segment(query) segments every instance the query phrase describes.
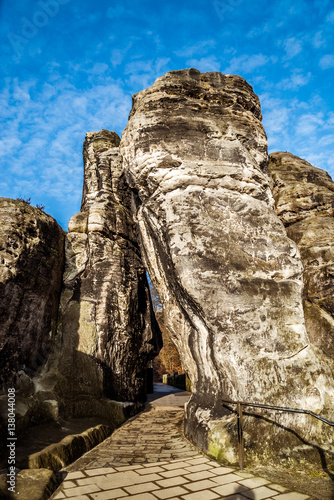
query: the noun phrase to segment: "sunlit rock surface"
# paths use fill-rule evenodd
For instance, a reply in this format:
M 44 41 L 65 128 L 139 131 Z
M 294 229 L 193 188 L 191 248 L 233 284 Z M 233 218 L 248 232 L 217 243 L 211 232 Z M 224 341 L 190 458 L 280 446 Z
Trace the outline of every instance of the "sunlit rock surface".
M 243 78 L 216 73 L 200 73 L 195 69 L 170 72 L 160 78 L 149 88 L 135 95 L 128 124 L 122 136 L 121 151 L 125 173 L 133 191 L 145 262 L 164 308 L 165 323 L 180 353 L 194 392 L 186 410 L 186 435 L 200 447 L 218 458 L 232 462 L 236 461 L 236 442 L 235 415 L 222 408 L 221 398 L 313 409 L 328 416 L 332 414 L 333 379 L 329 367 L 311 345 L 305 330 L 302 298 L 303 284 L 303 266 L 297 246 L 288 236 L 282 223 L 275 213 L 271 178 L 268 170 L 267 145 L 258 98 Z M 277 461 L 283 456 L 277 453 L 284 442 L 285 456 L 290 457 L 295 446 L 306 447 L 305 442 L 316 438 L 330 446 L 330 432 L 299 415 L 284 414 L 279 417 L 280 424 L 301 433 L 304 443 L 291 433 L 284 433 L 281 427 L 271 426 L 267 421 L 246 417 L 246 444 L 248 448 L 248 460 L 255 460 L 260 456 Z
M 118 145 L 120 140 L 116 133 L 104 130 L 100 132 L 87 134 L 83 149 L 84 161 L 84 186 L 81 212 L 71 218 L 65 245 L 65 259 L 64 286 L 61 298 L 58 337 L 61 341 L 62 356 L 53 366 L 48 378 L 57 380 L 55 391 L 65 400 L 78 401 L 77 406 L 90 397 L 96 400 L 103 396 L 119 401 L 141 401 L 145 399 L 144 371 L 149 361 L 157 353 L 160 331 L 153 316 L 145 270 L 141 261 L 135 226 L 130 214 L 131 195 L 122 172 Z M 89 411 L 89 404 L 82 407 L 82 412 Z
M 334 369 L 334 223 L 334 184 L 328 173 L 289 153 L 277 152 L 269 156 L 269 167 L 274 183 L 273 191 L 277 213 L 287 227 L 288 236 L 297 243 L 300 251 L 304 268 L 304 309 L 306 328 L 311 342 L 322 350 L 327 363 Z
M 0 198 L 0 368 L 0 385 L 7 387 L 24 385 L 29 394 L 33 389 L 31 379 L 46 361 L 55 333 L 59 298 L 63 268 L 63 256 L 64 232 L 54 219 L 39 209 L 23 201 Z

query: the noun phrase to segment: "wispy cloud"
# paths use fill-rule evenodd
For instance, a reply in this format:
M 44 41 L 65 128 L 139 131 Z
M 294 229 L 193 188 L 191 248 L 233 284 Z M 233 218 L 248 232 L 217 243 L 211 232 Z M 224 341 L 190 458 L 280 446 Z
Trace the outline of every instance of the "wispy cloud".
M 221 65 L 221 64 L 216 57 L 217 56 L 207 56 L 209 57 L 204 57 L 200 59 L 191 59 L 187 60 L 187 66 L 189 67 L 193 67 L 197 69 L 202 72 L 220 71 Z
M 289 77 L 282 80 L 277 84 L 277 87 L 282 89 L 285 90 L 295 90 L 306 85 L 310 82 L 312 75 L 311 71 L 305 74 L 302 70 L 298 69 L 295 69 Z
M 35 203 L 47 204 L 45 200 L 72 207 L 72 214 L 79 209 L 82 185 L 82 160 L 81 151 L 85 133 L 103 128 L 115 129 L 120 134 L 125 126 L 131 105 L 131 96 L 125 93 L 121 85 L 106 76 L 103 86 L 99 84 L 86 89 L 79 88 L 64 80 L 39 87 L 36 81 L 20 82 L 16 79 L 8 79 L 4 89 L 0 96 L 0 102 L 7 117 L 6 127 L 2 132 L 0 144 L 0 156 L 8 168 L 10 179 L 4 183 L 2 195 L 14 197 L 32 197 Z M 65 227 L 67 223 L 59 216 Z
M 170 58 L 165 57 L 161 58 L 157 58 L 156 60 L 142 60 L 134 61 L 126 65 L 124 72 L 128 77 L 127 84 L 134 88 L 136 92 L 137 91 L 141 90 L 151 85 L 154 81 L 156 79 L 166 72 L 168 71 L 168 63 L 170 62 Z
M 283 41 L 283 46 L 286 54 L 285 55 L 285 60 L 289 60 L 293 58 L 299 54 L 302 50 L 302 41 L 293 37 L 292 37 Z
M 329 69 L 334 67 L 334 55 L 332 54 L 327 54 L 320 58 L 319 65 L 321 69 Z
M 187 46 L 179 50 L 175 51 L 175 55 L 178 57 L 182 57 L 189 58 L 187 57 L 197 56 L 197 57 L 203 54 L 206 54 L 208 51 L 216 46 L 216 42 L 213 40 L 206 40 L 198 43 Z
M 230 62 L 230 65 L 224 69 L 224 73 L 230 74 L 239 72 L 244 73 L 249 73 L 253 71 L 258 68 L 262 67 L 268 64 L 277 60 L 273 57 L 269 57 L 261 53 L 257 54 L 249 55 L 245 54 L 238 57 L 233 57 Z

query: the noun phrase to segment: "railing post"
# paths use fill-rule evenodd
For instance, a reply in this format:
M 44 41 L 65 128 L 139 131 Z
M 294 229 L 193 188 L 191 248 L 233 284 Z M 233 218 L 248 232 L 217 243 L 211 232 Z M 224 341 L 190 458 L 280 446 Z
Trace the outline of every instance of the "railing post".
M 239 467 L 241 471 L 244 470 L 244 449 L 243 428 L 243 421 L 242 406 L 238 401 L 237 406 L 237 412 L 238 434 L 238 443 L 239 463 Z

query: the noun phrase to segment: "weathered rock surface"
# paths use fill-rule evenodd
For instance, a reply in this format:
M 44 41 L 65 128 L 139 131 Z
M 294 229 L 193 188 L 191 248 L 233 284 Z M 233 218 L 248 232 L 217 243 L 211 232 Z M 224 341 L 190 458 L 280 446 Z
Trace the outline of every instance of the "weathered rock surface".
M 26 202 L 4 198 L 0 198 L 0 367 L 0 385 L 4 387 L 17 386 L 29 393 L 32 389 L 31 376 L 35 375 L 46 360 L 56 329 L 57 316 L 63 269 L 63 258 L 64 232 L 54 219 L 39 209 L 31 206 Z
M 304 268 L 304 309 L 306 328 L 311 342 L 322 350 L 326 358 L 326 362 L 334 369 L 334 249 L 333 245 L 334 235 L 334 184 L 328 173 L 289 153 L 277 152 L 269 156 L 269 167 L 274 183 L 273 191 L 275 200 L 276 212 L 287 227 L 287 235 L 298 244 Z
M 270 153 L 269 160 L 269 168 L 274 183 L 273 188 L 273 194 L 275 202 L 275 209 L 277 214 L 283 222 L 285 227 L 311 217 L 333 217 L 334 213 L 334 184 L 329 174 L 323 170 L 315 167 L 306 161 L 290 153 L 284 152 Z
M 18 472 L 16 478 L 15 493 L 10 492 L 8 489 L 7 478 L 6 474 L 0 474 L 0 498 L 4 500 L 48 500 L 59 484 L 59 480 L 53 471 L 41 468 L 39 469 L 25 469 Z
M 121 150 L 125 172 L 135 195 L 136 211 L 146 265 L 163 304 L 166 327 L 172 335 L 192 384 L 193 394 L 186 411 L 186 432 L 192 441 L 216 457 L 232 462 L 236 461 L 235 416 L 223 409 L 220 399 L 227 398 L 303 408 L 311 408 L 328 416 L 332 414 L 333 379 L 324 359 L 311 346 L 305 330 L 302 299 L 302 264 L 297 247 L 287 236 L 285 228 L 275 213 L 268 168 L 266 135 L 261 124 L 261 114 L 259 102 L 251 87 L 240 77 L 211 73 L 200 74 L 196 69 L 171 72 L 160 78 L 150 88 L 135 95 L 128 124 L 122 136 Z M 316 427 L 307 417 L 284 414 L 279 418 L 279 423 L 303 435 L 304 445 L 292 433 L 284 433 L 282 429 L 251 417 L 246 418 L 248 461 L 261 455 L 276 462 L 283 456 L 277 453 L 282 442 L 288 456 L 294 446 L 303 447 L 308 440 L 316 439 Z M 333 443 L 329 432 L 318 428 L 317 439 Z
M 135 226 L 130 214 L 131 194 L 122 171 L 118 145 L 119 139 L 116 133 L 103 130 L 98 133 L 87 134 L 84 146 L 84 186 L 81 212 L 71 218 L 65 244 L 65 261 L 64 286 L 61 298 L 58 336 L 62 343 L 60 347 L 61 356 L 57 355 L 48 375 L 43 378 L 42 385 L 46 391 L 49 383 L 65 404 L 67 412 L 72 405 L 70 414 L 79 413 L 86 416 L 90 406 L 98 404 L 100 398 L 104 396 L 119 401 L 143 401 L 145 397 L 144 370 L 148 363 L 157 353 L 160 331 L 153 316 L 145 270 L 141 260 Z

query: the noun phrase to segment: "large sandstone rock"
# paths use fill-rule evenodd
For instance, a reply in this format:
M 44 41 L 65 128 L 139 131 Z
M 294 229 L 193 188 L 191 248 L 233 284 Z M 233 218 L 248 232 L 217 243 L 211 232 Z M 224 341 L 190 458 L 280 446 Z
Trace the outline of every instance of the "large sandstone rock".
M 144 371 L 149 361 L 158 351 L 160 331 L 153 315 L 146 275 L 141 259 L 135 226 L 130 213 L 131 194 L 122 171 L 118 145 L 120 140 L 116 133 L 103 130 L 98 133 L 87 134 L 84 146 L 84 186 L 81 212 L 71 218 L 65 245 L 65 262 L 64 285 L 60 303 L 60 315 L 58 331 L 59 349 L 41 383 L 45 392 L 51 388 L 65 404 L 64 411 L 78 416 L 100 413 L 95 407 L 103 396 L 119 401 L 141 401 L 145 400 Z
M 23 201 L 1 198 L 0 203 L 0 367 L 0 385 L 7 387 L 14 385 L 22 385 L 23 378 L 27 389 L 31 383 L 30 378 L 36 375 L 47 358 L 56 329 L 58 306 L 63 269 L 64 239 L 64 232 L 52 217 Z
M 322 350 L 327 363 L 331 366 L 334 374 L 334 248 L 333 244 L 334 236 L 334 184 L 328 173 L 289 153 L 277 152 L 269 156 L 269 167 L 274 183 L 273 191 L 275 200 L 276 212 L 287 227 L 288 236 L 298 244 L 304 267 L 304 309 L 306 328 L 311 342 Z
M 160 78 L 150 88 L 135 95 L 128 124 L 122 136 L 121 150 L 125 172 L 133 191 L 146 266 L 163 304 L 166 327 L 172 336 L 191 380 L 193 394 L 186 410 L 186 434 L 202 449 L 219 458 L 232 462 L 236 461 L 235 416 L 222 407 L 221 398 L 313 409 L 328 416 L 332 415 L 333 382 L 329 368 L 310 344 L 305 330 L 302 299 L 302 264 L 297 247 L 287 236 L 285 228 L 275 213 L 268 168 L 266 135 L 262 126 L 259 101 L 249 85 L 241 77 L 211 73 L 201 74 L 196 70 L 171 71 Z M 280 427 L 252 417 L 245 418 L 247 459 L 255 459 L 260 455 L 276 462 L 285 455 L 290 459 L 293 447 L 307 448 L 305 443 L 313 439 L 333 441 L 331 434 L 309 421 L 309 417 L 282 414 L 279 418 Z M 284 433 L 282 426 L 292 429 L 297 433 Z M 300 432 L 304 445 L 296 436 Z M 284 442 L 285 453 L 280 450 Z

